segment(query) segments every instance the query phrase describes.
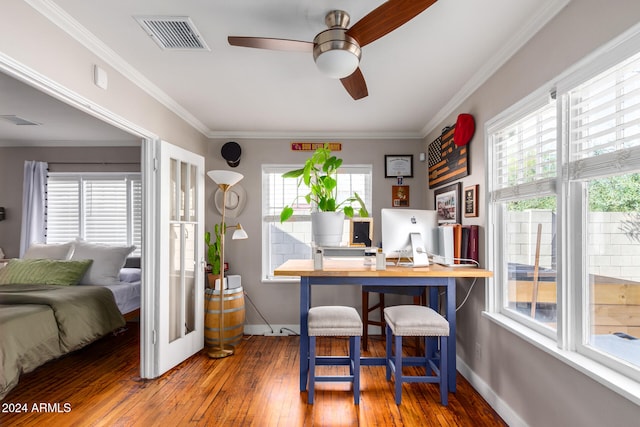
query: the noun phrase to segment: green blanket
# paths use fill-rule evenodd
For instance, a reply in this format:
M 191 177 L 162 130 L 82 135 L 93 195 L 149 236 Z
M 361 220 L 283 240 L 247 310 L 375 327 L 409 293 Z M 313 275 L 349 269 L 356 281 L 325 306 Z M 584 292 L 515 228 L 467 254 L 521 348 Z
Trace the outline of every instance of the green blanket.
M 17 384 L 19 375 L 33 370 L 40 365 L 63 354 L 76 350 L 125 325 L 125 321 L 116 304 L 113 295 L 109 289 L 97 286 L 12 285 L 2 285 L 0 289 L 0 363 L 2 370 L 0 381 L 0 400 Z

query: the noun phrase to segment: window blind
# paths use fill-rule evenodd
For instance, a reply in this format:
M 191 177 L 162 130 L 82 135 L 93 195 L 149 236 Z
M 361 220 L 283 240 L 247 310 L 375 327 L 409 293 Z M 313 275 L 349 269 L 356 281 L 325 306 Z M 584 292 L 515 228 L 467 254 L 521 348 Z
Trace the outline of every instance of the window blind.
M 135 255 L 140 253 L 142 234 L 142 186 L 139 174 L 110 174 L 106 175 L 60 174 L 51 173 L 48 180 L 47 235 L 47 243 L 64 243 L 79 237 L 91 242 L 115 245 L 136 245 Z
M 570 161 L 587 159 L 624 149 L 640 146 L 640 54 L 637 54 L 580 85 L 568 92 L 570 155 Z
M 307 187 L 303 186 L 299 188 L 296 179 L 282 178 L 282 174 L 293 169 L 292 165 L 280 166 L 269 165 L 263 167 L 263 219 L 268 222 L 278 221 L 281 210 L 287 205 L 291 205 L 294 209 L 294 214 L 290 221 L 301 220 L 309 220 L 310 205 L 306 202 L 304 195 L 308 193 Z M 371 166 L 367 165 L 357 166 L 342 166 L 337 177 L 338 183 L 338 191 L 336 199 L 338 203 L 348 198 L 356 192 L 363 199 L 368 210 L 371 210 L 372 203 L 371 186 Z
M 535 182 L 550 182 L 552 178 L 556 176 L 556 139 L 556 102 L 552 99 L 544 106 L 516 121 L 505 125 L 493 131 L 491 135 L 492 145 L 493 177 L 492 190 L 497 191 Z

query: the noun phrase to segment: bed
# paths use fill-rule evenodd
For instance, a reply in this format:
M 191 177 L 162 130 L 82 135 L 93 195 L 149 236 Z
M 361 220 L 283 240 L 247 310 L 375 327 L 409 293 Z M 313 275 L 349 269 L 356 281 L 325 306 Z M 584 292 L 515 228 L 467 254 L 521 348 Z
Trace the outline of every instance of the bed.
M 29 249 L 23 259 L 12 260 L 0 269 L 0 329 L 0 400 L 4 398 L 11 389 L 16 386 L 21 374 L 30 372 L 46 362 L 83 347 L 104 336 L 125 326 L 125 315 L 138 310 L 140 306 L 140 278 L 139 259 L 137 267 L 124 267 L 127 257 L 134 247 L 110 247 L 82 242 L 70 242 L 70 248 L 65 248 L 60 245 L 42 245 Z

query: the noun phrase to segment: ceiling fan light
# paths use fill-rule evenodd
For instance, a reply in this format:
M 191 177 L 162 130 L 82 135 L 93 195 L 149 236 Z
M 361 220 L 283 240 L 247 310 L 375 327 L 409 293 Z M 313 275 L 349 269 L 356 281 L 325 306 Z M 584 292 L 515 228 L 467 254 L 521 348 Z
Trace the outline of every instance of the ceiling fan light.
M 352 52 L 347 50 L 333 49 L 320 53 L 315 59 L 316 65 L 321 72 L 330 78 L 339 79 L 349 76 L 358 68 L 359 62 L 359 57 Z

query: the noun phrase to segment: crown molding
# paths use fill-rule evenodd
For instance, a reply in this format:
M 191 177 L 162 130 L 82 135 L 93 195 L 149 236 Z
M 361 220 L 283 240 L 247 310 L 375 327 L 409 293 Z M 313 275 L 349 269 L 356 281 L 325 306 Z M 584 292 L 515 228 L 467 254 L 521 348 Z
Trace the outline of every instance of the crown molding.
M 490 78 L 494 74 L 536 34 L 572 0 L 558 0 L 547 5 L 547 7 L 539 10 L 537 14 L 511 38 L 509 43 L 505 44 L 503 48 L 490 58 L 461 88 L 442 109 L 429 120 L 420 133 L 422 138 L 426 138 L 432 131 L 438 127 L 468 98 Z
M 205 125 L 132 66 L 78 22 L 51 0 L 24 0 L 31 6 L 77 41 L 151 96 L 205 136 L 210 131 Z
M 263 131 L 253 131 L 249 132 L 241 131 L 211 131 L 206 136 L 211 139 L 286 139 L 301 140 L 305 139 L 312 140 L 326 140 L 330 139 L 341 140 L 388 140 L 390 139 L 403 140 L 413 139 L 422 140 L 423 138 L 418 132 L 380 132 L 376 133 L 354 132 L 334 132 L 330 131 L 314 132 L 305 132 L 289 131 L 285 132 Z

